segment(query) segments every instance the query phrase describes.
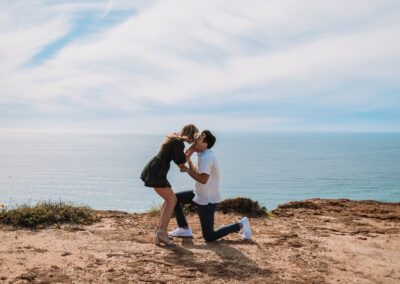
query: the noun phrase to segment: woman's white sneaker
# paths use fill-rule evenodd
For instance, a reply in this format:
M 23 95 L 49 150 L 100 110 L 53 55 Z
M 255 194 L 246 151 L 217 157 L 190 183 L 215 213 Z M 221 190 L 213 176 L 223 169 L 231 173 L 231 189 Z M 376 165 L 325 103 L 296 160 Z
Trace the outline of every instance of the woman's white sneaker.
M 178 228 L 173 231 L 169 232 L 168 235 L 174 237 L 192 237 L 192 231 L 190 227 L 186 229 L 178 227 Z
M 247 217 L 245 217 L 239 221 L 242 225 L 242 229 L 241 227 L 239 234 L 244 238 L 242 239 L 248 239 L 250 238 L 252 233 L 251 230 L 249 221 Z

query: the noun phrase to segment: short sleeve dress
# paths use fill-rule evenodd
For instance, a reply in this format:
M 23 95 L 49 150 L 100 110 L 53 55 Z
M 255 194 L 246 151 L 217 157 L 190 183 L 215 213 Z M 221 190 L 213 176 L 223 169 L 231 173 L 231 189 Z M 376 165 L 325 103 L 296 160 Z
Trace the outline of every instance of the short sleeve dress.
M 168 187 L 172 187 L 167 179 L 167 174 L 170 168 L 170 162 L 173 161 L 177 164 L 181 164 L 186 162 L 186 157 L 184 151 L 184 143 L 181 139 L 177 138 L 172 138 L 168 143 L 164 145 L 163 149 L 147 163 L 143 170 L 141 174 L 141 179 L 143 180 L 146 187 L 155 187 L 159 188 Z

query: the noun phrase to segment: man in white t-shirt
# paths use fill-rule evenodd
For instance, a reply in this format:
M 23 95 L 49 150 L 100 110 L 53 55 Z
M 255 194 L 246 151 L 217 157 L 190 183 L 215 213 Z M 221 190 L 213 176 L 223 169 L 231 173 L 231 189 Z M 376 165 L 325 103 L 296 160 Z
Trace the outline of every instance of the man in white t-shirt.
M 189 159 L 189 167 L 184 166 L 180 168 L 180 172 L 186 172 L 196 181 L 195 190 L 187 191 L 176 193 L 177 201 L 175 208 L 175 213 L 177 221 L 179 227 L 168 234 L 173 237 L 192 237 L 192 231 L 188 225 L 181 206 L 186 203 L 196 204 L 202 228 L 203 237 L 207 241 L 214 241 L 228 234 L 239 231 L 244 239 L 250 238 L 251 234 L 250 224 L 246 217 L 236 223 L 218 228 L 217 230 L 214 230 L 214 215 L 217 208 L 217 204 L 222 201 L 220 194 L 220 173 L 216 157 L 211 149 L 215 143 L 216 139 L 214 135 L 208 130 L 204 130 L 194 145 L 194 149 L 198 155 L 197 167 L 195 167 Z

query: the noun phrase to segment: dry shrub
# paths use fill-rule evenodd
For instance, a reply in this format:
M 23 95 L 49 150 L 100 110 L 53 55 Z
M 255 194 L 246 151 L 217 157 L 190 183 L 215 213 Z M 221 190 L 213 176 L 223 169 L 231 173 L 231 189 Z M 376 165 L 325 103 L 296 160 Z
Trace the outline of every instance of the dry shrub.
M 160 209 L 161 211 L 162 204 L 153 204 L 150 209 L 145 213 L 147 213 L 153 216 L 158 216 L 160 213 Z
M 87 206 L 77 206 L 61 201 L 57 202 L 43 201 L 31 206 L 27 204 L 11 207 L 13 208 L 2 208 L 0 211 L 0 222 L 6 224 L 23 227 L 36 228 L 49 226 L 55 224 L 67 223 L 84 224 L 91 224 L 99 220 L 99 219 L 96 215 L 94 210 Z
M 268 217 L 267 210 L 264 206 L 260 207 L 258 201 L 254 201 L 248 198 L 238 197 L 239 198 L 227 199 L 219 203 L 217 211 L 219 211 L 225 214 L 230 213 L 237 213 L 245 216 L 252 217 Z M 197 206 L 192 204 L 186 204 L 184 207 L 184 213 L 190 213 L 197 212 Z

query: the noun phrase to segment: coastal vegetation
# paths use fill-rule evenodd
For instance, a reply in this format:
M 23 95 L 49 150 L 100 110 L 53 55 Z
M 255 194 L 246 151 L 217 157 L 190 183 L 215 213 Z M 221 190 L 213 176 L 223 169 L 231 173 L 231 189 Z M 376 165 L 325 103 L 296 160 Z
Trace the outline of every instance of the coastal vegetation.
M 222 214 L 232 213 L 236 213 L 250 217 L 267 217 L 268 215 L 266 207 L 259 205 L 258 201 L 253 201 L 252 199 L 239 196 L 240 197 L 234 198 L 226 199 L 219 203 L 217 211 L 224 213 Z M 195 212 L 196 210 L 195 206 L 191 204 L 187 206 L 186 210 L 190 212 Z
M 86 224 L 91 224 L 99 220 L 99 217 L 95 215 L 95 210 L 87 206 L 79 206 L 63 201 L 54 202 L 50 201 L 42 201 L 32 205 L 26 204 L 14 206 L 2 206 L 0 209 L 0 223 L 21 227 L 33 228 L 44 227 L 52 225 L 59 225 L 63 223 Z
M 226 199 L 218 204 L 218 209 L 216 210 L 225 214 L 230 213 L 236 213 L 251 217 L 265 217 L 269 216 L 266 207 L 259 205 L 258 201 L 254 201 L 249 198 L 244 198 L 239 196 L 235 198 Z M 185 214 L 197 212 L 196 206 L 192 204 L 184 204 L 183 209 Z M 154 205 L 146 212 L 154 216 L 158 215 L 161 209 L 161 205 Z
M 153 204 L 150 208 L 146 213 L 147 213 L 153 216 L 158 216 L 160 213 L 161 208 L 162 204 Z
M 35 228 L 42 228 L 53 225 L 58 226 L 63 223 L 78 224 L 92 224 L 100 219 L 96 211 L 88 206 L 74 204 L 62 201 L 42 201 L 32 205 L 28 204 L 9 206 L 2 203 L 0 209 L 0 223 L 18 227 Z M 219 203 L 217 210 L 225 214 L 230 213 L 235 213 L 251 217 L 268 217 L 267 209 L 263 206 L 260 206 L 258 202 L 240 196 L 236 198 L 227 199 Z M 146 212 L 153 216 L 157 216 L 160 212 L 162 204 L 155 204 Z M 183 209 L 186 214 L 197 212 L 196 206 L 190 204 L 186 204 Z

